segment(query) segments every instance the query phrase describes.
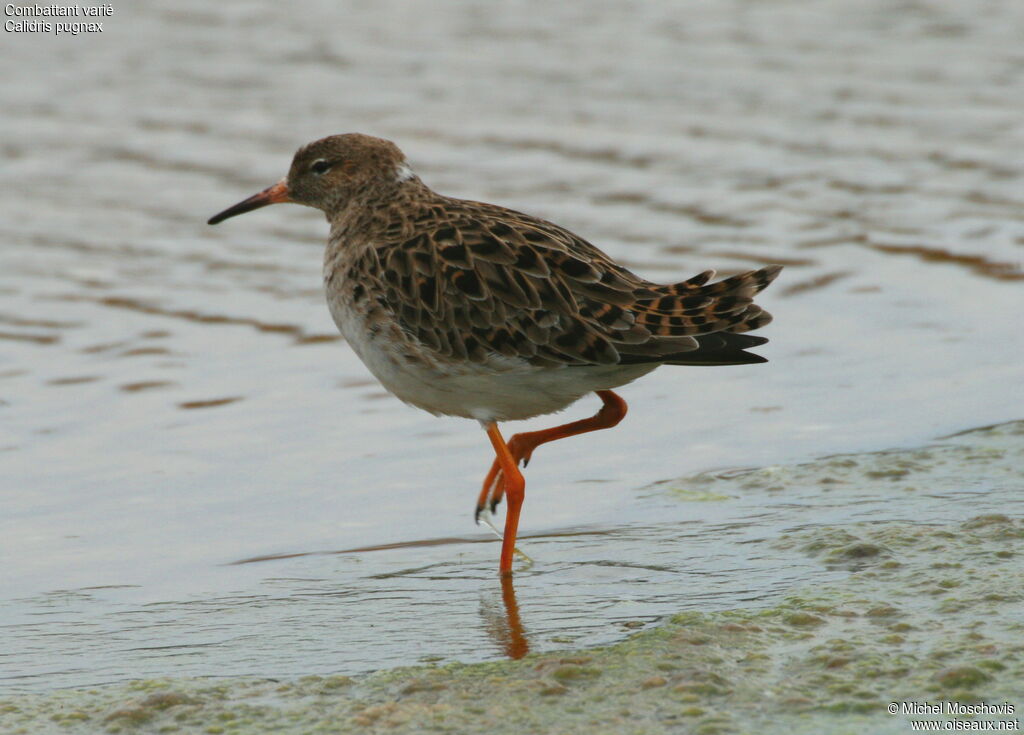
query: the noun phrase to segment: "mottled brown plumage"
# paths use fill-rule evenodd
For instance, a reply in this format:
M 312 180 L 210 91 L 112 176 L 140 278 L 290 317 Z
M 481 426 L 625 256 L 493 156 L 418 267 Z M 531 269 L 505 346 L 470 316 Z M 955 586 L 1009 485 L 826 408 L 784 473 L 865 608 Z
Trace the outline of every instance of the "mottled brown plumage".
M 298 150 L 286 179 L 211 219 L 211 224 L 272 202 L 290 201 L 322 209 L 332 225 L 324 262 L 325 287 L 332 315 L 346 339 L 384 386 L 402 400 L 435 413 L 479 419 L 487 428 L 498 456 L 479 503 L 496 502 L 518 473 L 514 466 L 541 442 L 614 424 L 625 414 L 625 404 L 609 391 L 662 365 L 734 365 L 763 362 L 764 358 L 745 351 L 768 340 L 744 334 L 768 323 L 772 317 L 752 301 L 779 273 L 781 266 L 770 266 L 712 283 L 713 270 L 672 285 L 655 284 L 628 271 L 584 239 L 550 222 L 500 206 L 442 196 L 425 185 L 410 169 L 401 151 L 390 141 L 350 133 L 318 140 Z M 591 390 L 599 392 L 606 406 L 596 418 L 525 440 L 503 443 L 494 422 L 528 417 L 560 410 Z M 518 508 L 510 508 L 501 568 L 509 572 Z

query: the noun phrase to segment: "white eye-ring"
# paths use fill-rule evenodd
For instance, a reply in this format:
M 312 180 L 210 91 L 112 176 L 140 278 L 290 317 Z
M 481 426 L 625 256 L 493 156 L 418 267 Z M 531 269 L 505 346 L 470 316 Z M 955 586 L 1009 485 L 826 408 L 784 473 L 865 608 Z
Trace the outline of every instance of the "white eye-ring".
M 314 174 L 321 175 L 327 172 L 331 168 L 333 164 L 329 161 L 325 159 L 318 159 L 311 164 L 310 169 Z

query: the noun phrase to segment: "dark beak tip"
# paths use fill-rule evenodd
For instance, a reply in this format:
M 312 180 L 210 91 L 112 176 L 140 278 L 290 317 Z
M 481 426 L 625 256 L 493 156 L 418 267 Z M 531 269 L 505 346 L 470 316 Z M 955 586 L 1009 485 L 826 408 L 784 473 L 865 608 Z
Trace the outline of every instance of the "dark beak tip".
M 237 205 L 214 215 L 207 220 L 207 225 L 216 225 L 233 216 L 237 207 Z
M 287 184 L 283 180 L 215 215 L 206 222 L 210 225 L 215 225 L 226 219 L 272 204 L 290 201 L 288 194 Z

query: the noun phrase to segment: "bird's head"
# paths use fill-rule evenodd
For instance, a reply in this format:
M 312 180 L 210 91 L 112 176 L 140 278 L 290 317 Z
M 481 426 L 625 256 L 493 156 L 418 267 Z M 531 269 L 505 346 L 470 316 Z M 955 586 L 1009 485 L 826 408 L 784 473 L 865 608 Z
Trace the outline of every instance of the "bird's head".
M 390 141 L 360 134 L 351 133 L 326 137 L 303 146 L 295 154 L 288 175 L 279 182 L 212 217 L 207 223 L 215 224 L 234 216 L 274 203 L 291 202 L 313 207 L 323 211 L 329 216 L 352 202 L 387 192 L 405 183 L 416 179 L 399 148 Z

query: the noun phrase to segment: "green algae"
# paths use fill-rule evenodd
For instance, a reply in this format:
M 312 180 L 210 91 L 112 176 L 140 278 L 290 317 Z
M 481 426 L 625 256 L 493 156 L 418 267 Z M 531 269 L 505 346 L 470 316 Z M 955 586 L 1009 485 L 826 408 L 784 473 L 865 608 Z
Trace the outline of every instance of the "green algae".
M 956 523 L 877 522 L 801 529 L 772 539 L 775 548 L 792 550 L 824 568 L 841 569 L 844 575 L 834 583 L 792 588 L 777 604 L 761 609 L 686 611 L 614 645 L 582 651 L 530 655 L 522 660 L 406 667 L 361 677 L 309 676 L 290 681 L 250 679 L 167 679 L 0 698 L 0 732 L 13 734 L 174 733 L 539 733 L 901 733 L 909 731 L 908 717 L 885 711 L 891 701 L 1015 702 L 1024 677 L 1024 570 L 1014 560 L 1024 549 L 1024 522 L 1008 514 L 984 514 Z M 953 446 L 821 460 L 820 475 L 853 483 L 853 470 L 861 471 L 862 487 L 904 481 L 887 470 L 896 467 L 934 479 L 927 462 L 941 462 L 947 471 L 983 456 L 989 482 L 1021 484 L 1024 422 L 974 432 Z M 796 474 L 811 482 L 811 465 L 771 469 L 772 482 Z M 736 488 L 751 481 L 748 473 L 721 480 Z

